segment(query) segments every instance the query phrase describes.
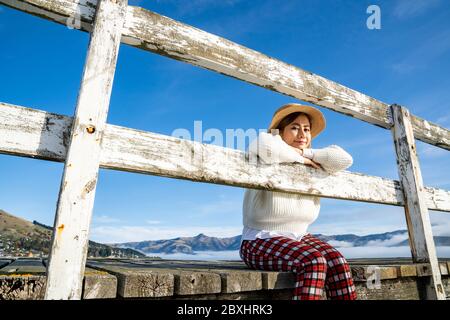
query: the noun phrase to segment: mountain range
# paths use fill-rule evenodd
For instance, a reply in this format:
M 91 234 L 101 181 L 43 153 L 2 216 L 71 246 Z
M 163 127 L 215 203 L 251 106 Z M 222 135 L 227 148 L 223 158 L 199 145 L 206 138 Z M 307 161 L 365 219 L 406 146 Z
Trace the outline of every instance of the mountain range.
M 192 237 L 180 237 L 172 239 L 121 243 L 111 244 L 111 246 L 122 248 L 130 248 L 148 254 L 162 253 L 167 254 L 181 253 L 188 254 L 195 254 L 196 251 L 214 251 L 239 250 L 240 245 L 241 235 L 225 238 L 209 237 L 202 233 Z M 336 247 L 352 247 L 373 246 L 377 245 L 390 247 L 397 246 L 409 246 L 407 230 L 397 230 L 390 232 L 360 236 L 354 234 L 332 235 L 313 234 L 318 238 L 327 242 Z M 450 237 L 440 236 L 434 236 L 436 246 L 450 246 Z
M 111 246 L 122 248 L 131 248 L 147 254 L 152 253 L 177 253 L 194 254 L 195 251 L 215 251 L 238 250 L 240 245 L 241 236 L 240 235 L 233 237 L 224 238 L 210 237 L 201 233 L 193 237 L 181 237 L 165 240 L 159 240 L 111 244 Z
M 157 253 L 166 254 L 182 253 L 187 254 L 192 254 L 203 251 L 213 251 L 217 252 L 239 250 L 241 235 L 223 238 L 211 237 L 201 233 L 193 237 L 179 237 L 171 239 L 109 244 L 105 244 L 89 241 L 88 257 L 113 257 L 136 258 Z M 24 256 L 29 255 L 48 256 L 50 246 L 52 228 L 36 221 L 31 222 L 14 216 L 0 209 L 0 256 Z M 362 247 L 379 246 L 386 247 L 409 246 L 407 230 L 397 230 L 390 232 L 360 236 L 353 234 L 330 235 L 314 234 L 318 238 L 327 242 L 336 247 Z M 444 236 L 434 236 L 435 246 L 450 246 L 450 237 Z
M 43 257 L 48 256 L 51 245 L 52 228 L 36 221 L 31 222 L 21 218 L 12 215 L 0 209 L 0 256 L 38 256 Z M 88 257 L 110 257 L 135 258 L 144 257 L 144 254 L 131 248 L 119 248 L 91 241 L 89 241 Z

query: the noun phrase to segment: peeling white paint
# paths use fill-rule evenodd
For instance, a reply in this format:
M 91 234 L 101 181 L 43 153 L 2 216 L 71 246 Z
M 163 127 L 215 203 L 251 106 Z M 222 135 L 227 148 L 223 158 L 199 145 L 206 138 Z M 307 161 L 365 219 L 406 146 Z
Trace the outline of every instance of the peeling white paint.
M 366 122 L 390 129 L 392 123 L 388 117 L 388 104 L 382 102 L 332 81 L 269 57 L 265 55 L 217 36 L 138 7 L 128 5 L 126 22 L 123 32 L 122 40 L 127 44 L 174 58 L 260 86 L 276 91 L 280 93 L 349 115 Z M 90 22 L 93 18 L 94 7 L 98 1 L 88 0 L 0 0 L 0 2 L 24 11 L 64 24 L 67 17 L 74 15 L 78 4 L 80 5 L 82 18 Z M 450 131 L 435 124 L 426 122 L 422 119 L 412 116 L 415 138 L 425 142 L 445 149 L 450 150 Z M 89 25 L 83 22 L 82 30 L 89 29 Z
M 60 191 L 56 211 L 55 228 L 52 239 L 52 246 L 49 257 L 45 299 L 80 300 L 82 292 L 82 282 L 84 274 L 88 244 L 88 235 L 95 195 L 98 174 L 101 149 L 101 141 L 106 121 L 118 52 L 127 5 L 127 0 L 100 0 L 90 41 L 74 118 L 72 131 L 69 141 Z M 49 120 L 44 127 L 48 128 Z M 96 130 L 86 130 L 93 127 Z
M 432 276 L 430 282 L 427 286 L 426 294 L 428 299 L 446 300 L 446 295 L 443 288 L 432 231 L 428 208 L 425 191 L 421 174 L 419 161 L 416 154 L 415 140 L 408 110 L 400 106 L 395 105 L 391 107 L 394 123 L 392 130 L 395 146 L 397 156 L 398 170 L 405 200 L 405 211 L 406 219 L 411 245 L 411 250 L 414 262 L 423 262 L 430 263 Z
M 283 164 L 276 166 L 253 165 L 245 161 L 245 155 L 241 151 L 209 145 L 164 135 L 111 125 L 106 125 L 102 141 L 102 150 L 100 158 L 100 167 L 149 174 L 163 175 L 169 177 L 238 186 L 263 189 L 269 186 L 275 190 L 318 195 L 324 197 L 398 205 L 403 205 L 403 196 L 399 182 L 380 177 L 369 176 L 358 173 L 343 172 L 333 175 L 318 172 L 302 165 Z M 45 159 L 55 161 L 65 161 L 66 147 L 63 142 L 63 137 L 68 135 L 72 118 L 37 110 L 25 108 L 0 102 L 0 119 L 4 119 L 0 126 L 0 153 L 4 153 Z M 425 188 L 428 209 L 450 212 L 450 191 L 432 188 Z M 196 151 L 197 157 L 192 155 L 192 150 Z M 50 139 L 41 139 L 42 136 Z

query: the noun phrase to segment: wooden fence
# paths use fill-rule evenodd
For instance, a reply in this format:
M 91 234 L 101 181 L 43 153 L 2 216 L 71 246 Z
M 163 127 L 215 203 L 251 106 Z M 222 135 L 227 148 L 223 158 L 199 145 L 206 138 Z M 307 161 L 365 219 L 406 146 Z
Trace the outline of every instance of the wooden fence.
M 450 211 L 450 191 L 423 186 L 415 144 L 416 139 L 450 151 L 450 130 L 410 114 L 405 107 L 387 104 L 324 78 L 224 39 L 142 8 L 128 5 L 126 0 L 0 0 L 1 4 L 62 24 L 74 19 L 79 19 L 79 30 L 90 32 L 90 41 L 74 118 L 0 102 L 0 153 L 29 157 L 65 163 L 56 212 L 52 245 L 47 271 L 46 299 L 80 299 L 87 252 L 88 237 L 99 167 L 104 168 L 241 187 L 307 194 L 323 197 L 404 206 L 413 260 L 418 263 L 430 263 L 431 275 L 426 286 L 428 299 L 445 299 L 428 210 Z M 399 181 L 349 172 L 342 172 L 331 175 L 308 167 L 289 164 L 270 165 L 252 164 L 247 161 L 243 152 L 159 134 L 110 125 L 106 120 L 120 42 L 214 71 L 350 116 L 392 131 L 397 157 Z

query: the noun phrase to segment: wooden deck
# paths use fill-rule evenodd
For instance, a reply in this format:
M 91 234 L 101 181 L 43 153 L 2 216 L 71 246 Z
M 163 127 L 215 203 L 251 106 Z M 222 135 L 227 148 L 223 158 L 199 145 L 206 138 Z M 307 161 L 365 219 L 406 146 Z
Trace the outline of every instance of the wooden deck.
M 293 274 L 286 272 L 270 272 L 249 270 L 242 261 L 219 260 L 213 261 L 181 260 L 127 259 L 103 258 L 105 259 L 88 259 L 83 284 L 82 299 L 118 299 L 129 298 L 154 299 L 290 299 L 294 282 Z M 423 289 L 431 274 L 430 266 L 426 264 L 413 264 L 410 259 L 394 258 L 396 259 L 349 259 L 359 299 L 366 300 L 414 300 L 423 298 Z M 0 300 L 8 299 L 43 299 L 46 279 L 46 260 L 38 258 L 0 258 Z M 447 297 L 450 297 L 450 259 L 439 259 L 441 274 Z M 377 275 L 380 282 L 376 281 Z

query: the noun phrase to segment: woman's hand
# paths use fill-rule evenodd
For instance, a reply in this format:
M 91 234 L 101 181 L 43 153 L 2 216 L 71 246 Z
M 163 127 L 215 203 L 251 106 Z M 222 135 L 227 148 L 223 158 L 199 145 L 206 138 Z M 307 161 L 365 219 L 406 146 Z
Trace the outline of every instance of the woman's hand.
M 304 158 L 304 164 L 310 166 L 311 166 L 317 169 L 322 169 L 321 165 L 317 163 L 310 159 L 306 158 Z
M 304 164 L 310 166 L 311 166 L 317 169 L 322 169 L 321 165 L 308 158 L 304 157 Z M 302 156 L 304 156 L 303 155 L 303 149 L 296 148 L 291 146 L 294 150 Z

